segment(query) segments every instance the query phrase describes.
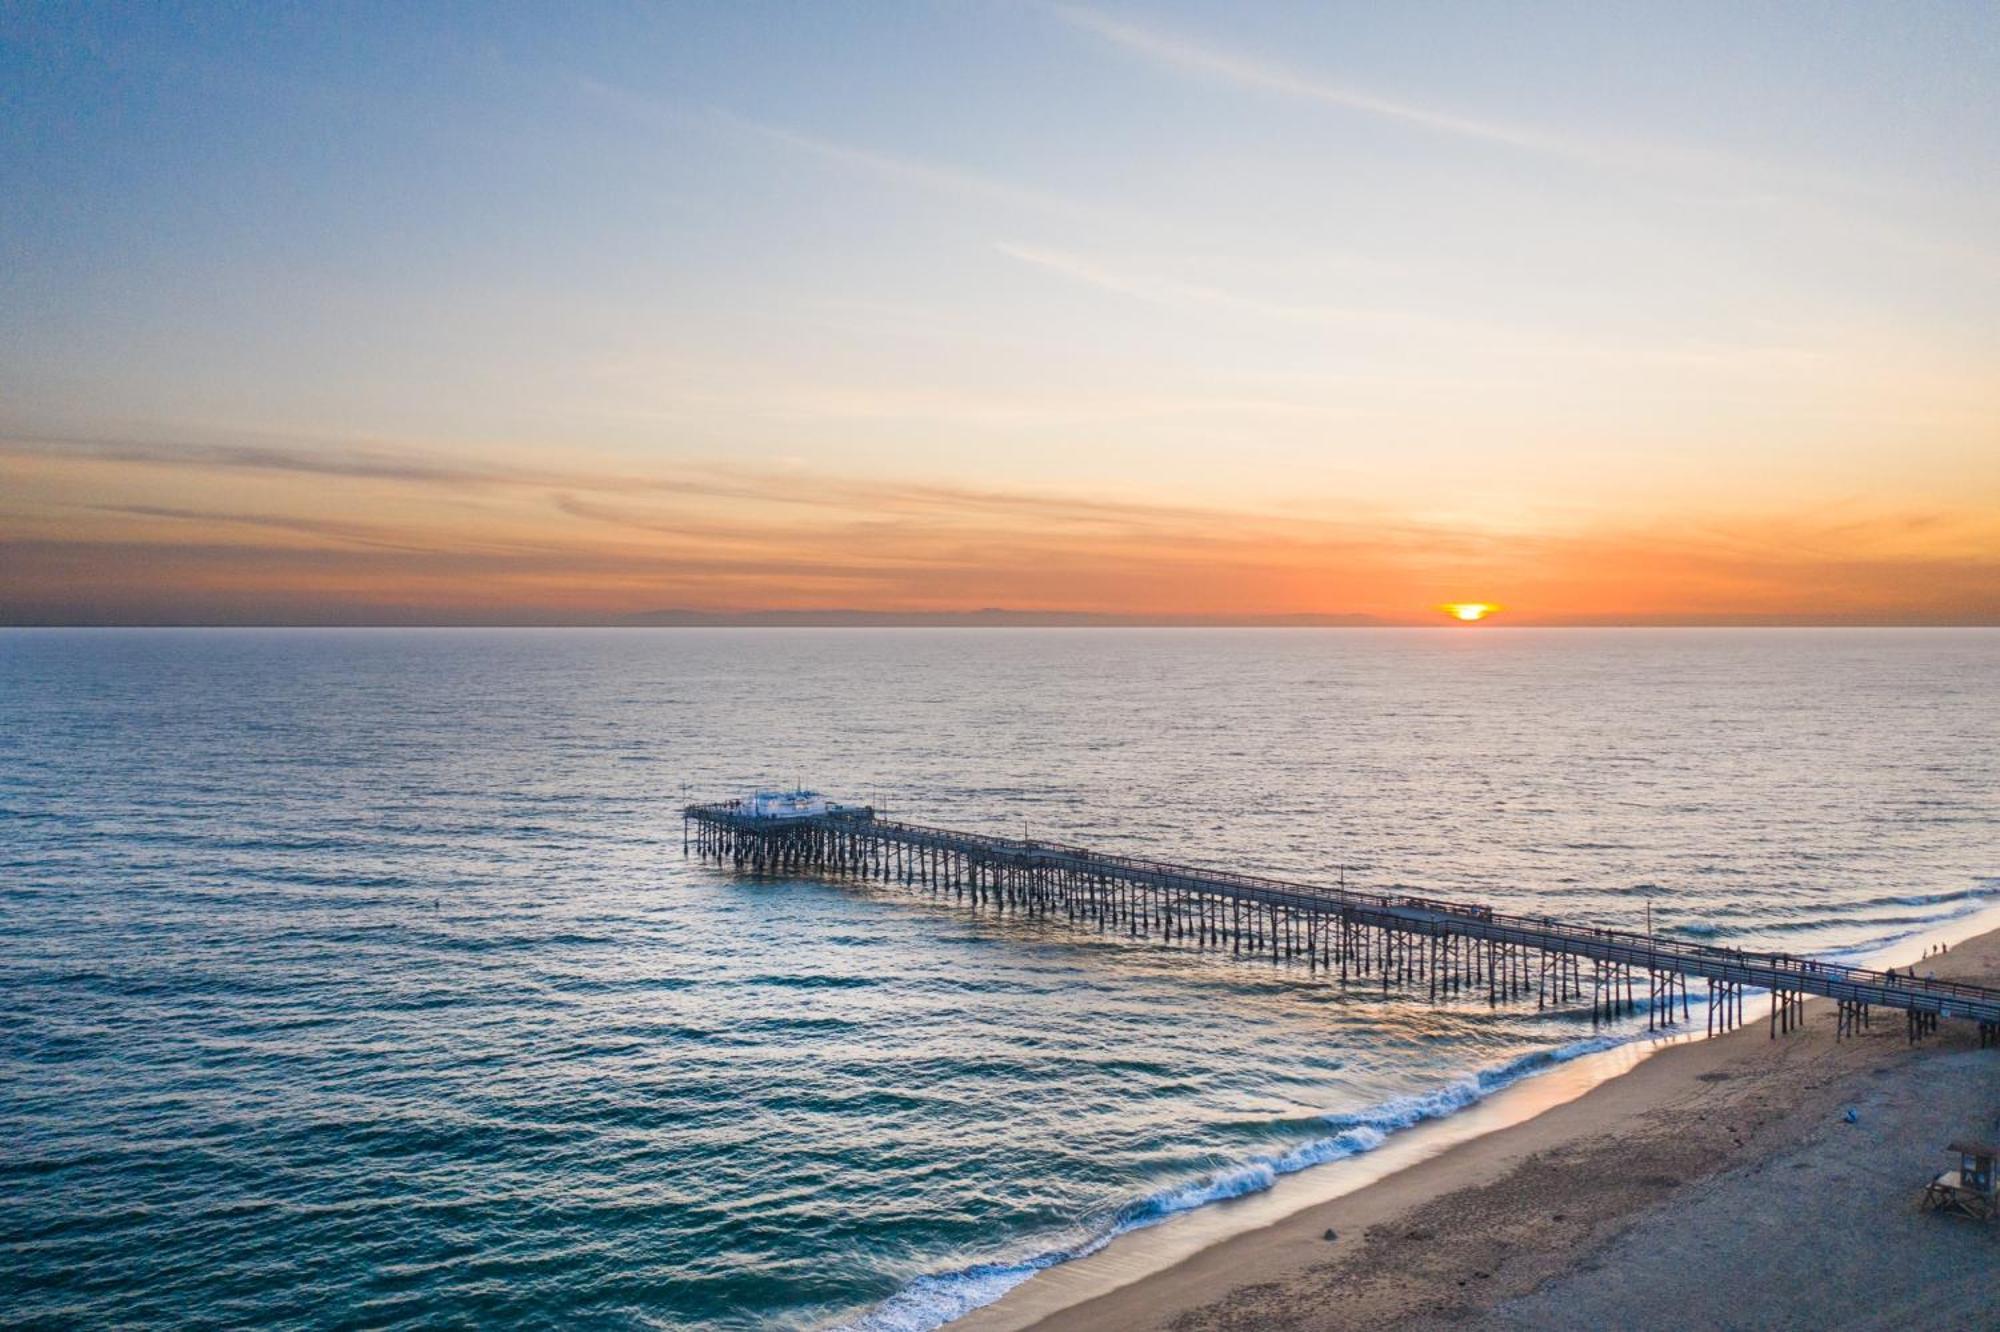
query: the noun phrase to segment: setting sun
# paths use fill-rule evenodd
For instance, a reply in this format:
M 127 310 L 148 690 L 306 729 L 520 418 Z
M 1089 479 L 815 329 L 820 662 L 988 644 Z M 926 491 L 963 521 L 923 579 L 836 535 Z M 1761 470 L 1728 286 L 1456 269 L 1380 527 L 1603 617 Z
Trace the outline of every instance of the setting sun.
M 1468 622 L 1478 622 L 1500 609 L 1498 606 L 1485 603 L 1448 603 L 1439 608 L 1459 621 Z

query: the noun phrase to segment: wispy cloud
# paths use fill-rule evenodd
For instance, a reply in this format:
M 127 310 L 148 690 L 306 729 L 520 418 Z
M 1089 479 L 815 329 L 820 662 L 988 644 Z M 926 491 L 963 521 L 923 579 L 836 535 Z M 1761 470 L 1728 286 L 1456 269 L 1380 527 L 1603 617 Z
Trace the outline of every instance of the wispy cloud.
M 994 247 L 1005 256 L 1105 291 L 1154 304 L 1173 306 L 1195 305 L 1290 321 L 1329 322 L 1386 317 L 1383 312 L 1327 306 L 1294 305 L 1257 299 L 1212 286 L 1141 273 L 1095 261 L 1067 251 L 1003 240 Z
M 1793 345 L 1705 344 L 1641 344 L 1614 342 L 1524 323 L 1432 314 L 1421 310 L 1279 302 L 1039 245 L 1005 241 L 995 243 L 996 251 L 1021 263 L 1098 290 L 1164 308 L 1227 312 L 1280 323 L 1361 326 L 1450 339 L 1511 359 L 1528 357 L 1574 359 L 1609 364 L 1622 362 L 1741 372 L 1761 372 L 1816 363 L 1823 354 L 1813 348 Z
M 1157 64 L 1263 91 L 1389 119 L 1445 134 L 1580 159 L 1598 159 L 1601 150 L 1591 144 L 1544 130 L 1464 115 L 1389 98 L 1289 69 L 1281 64 L 1209 46 L 1181 36 L 1139 25 L 1084 6 L 1056 5 L 1051 8 L 1064 21 Z
M 463 465 L 417 452 L 311 447 L 242 446 L 120 440 L 0 438 L 0 457 L 197 471 L 320 475 L 372 480 L 402 487 L 521 490 L 732 501 L 852 511 L 911 513 L 936 511 L 1026 514 L 1038 522 L 1127 523 L 1185 517 L 1200 510 L 1179 506 L 1029 491 L 839 477 L 792 467 L 765 469 L 707 461 L 681 462 L 668 476 L 577 468 L 561 471 Z M 161 517 L 222 517 L 221 513 L 145 505 L 97 506 L 102 511 Z M 574 500 L 564 498 L 558 506 L 581 515 Z
M 1200 306 L 1299 324 L 1353 324 L 1357 322 L 1389 322 L 1411 326 L 1464 326 L 1463 320 L 1439 320 L 1404 310 L 1376 310 L 1362 306 L 1314 306 L 1267 300 L 1199 282 L 1187 282 L 1089 258 L 1063 250 L 1004 240 L 993 245 L 1000 254 L 1094 288 L 1161 306 Z
M 960 199 L 1070 217 L 1103 217 L 1101 209 L 1063 195 L 960 167 L 894 154 L 764 121 L 721 106 L 708 105 L 699 114 L 738 133 L 877 178 Z M 676 131 L 684 130 L 692 117 L 652 98 L 595 78 L 575 77 L 572 83 L 586 96 L 629 117 Z
M 86 506 L 92 512 L 136 519 L 160 519 L 171 525 L 186 524 L 204 540 L 233 529 L 303 538 L 308 543 L 327 543 L 415 554 L 512 555 L 550 550 L 549 544 L 515 539 L 479 537 L 440 525 L 432 528 L 381 522 L 143 504 L 106 504 Z
M 126 442 L 115 453 L 4 449 L 45 520 L 0 533 L 0 621 L 189 619 L 228 622 L 395 620 L 542 622 L 634 616 L 659 607 L 956 610 L 984 606 L 1165 615 L 1334 613 L 1420 619 L 1438 601 L 1498 593 L 1525 619 L 1993 622 L 2000 619 L 2000 535 L 1988 513 L 1935 506 L 1897 510 L 1859 500 L 1809 510 L 1589 527 L 1548 521 L 1497 527 L 1411 516 L 1347 502 L 1300 514 L 1180 505 L 688 462 L 670 476 L 484 471 L 417 453 L 315 460 L 273 449 L 142 448 Z M 65 493 L 146 492 L 172 467 L 205 469 L 202 505 L 62 499 Z M 352 488 L 323 506 L 313 475 L 341 476 L 371 489 L 360 518 Z
M 276 532 L 361 546 L 408 551 L 426 549 L 424 545 L 406 540 L 379 525 L 341 520 L 288 517 L 239 513 L 229 511 L 140 504 L 91 506 L 95 512 L 134 518 L 164 519 L 197 524 L 204 528 L 237 527 L 269 532 Z
M 1077 218 L 1103 218 L 1105 210 L 1062 195 L 953 166 L 896 155 L 752 119 L 721 108 L 709 108 L 712 115 L 720 121 L 742 131 L 826 161 L 895 182 L 967 200 Z
M 283 472 L 322 476 L 466 486 L 506 481 L 509 474 L 500 470 L 422 458 L 403 452 L 351 447 L 318 448 L 67 437 L 22 437 L 0 438 L 0 454 L 114 463 Z
M 1268 94 L 1340 109 L 1459 139 L 1487 143 L 1601 168 L 1713 172 L 1728 171 L 1768 184 L 1772 172 L 1726 155 L 1682 145 L 1633 141 L 1561 132 L 1386 96 L 1270 60 L 1136 23 L 1088 6 L 1056 4 L 1049 9 L 1064 22 L 1158 66 Z

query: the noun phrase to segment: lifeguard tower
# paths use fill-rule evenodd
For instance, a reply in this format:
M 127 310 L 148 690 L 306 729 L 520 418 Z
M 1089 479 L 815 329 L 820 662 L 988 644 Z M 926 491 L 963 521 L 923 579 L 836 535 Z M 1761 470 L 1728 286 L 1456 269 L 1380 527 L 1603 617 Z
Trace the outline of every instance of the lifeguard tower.
M 1939 1174 L 1925 1190 L 1923 1205 L 1926 1209 L 1958 1213 L 1983 1221 L 1989 1221 L 2000 1215 L 2000 1194 L 1996 1194 L 1996 1158 L 2000 1158 L 2000 1148 L 1990 1143 L 1964 1141 L 1951 1144 L 1947 1150 L 1960 1156 L 1959 1168 Z

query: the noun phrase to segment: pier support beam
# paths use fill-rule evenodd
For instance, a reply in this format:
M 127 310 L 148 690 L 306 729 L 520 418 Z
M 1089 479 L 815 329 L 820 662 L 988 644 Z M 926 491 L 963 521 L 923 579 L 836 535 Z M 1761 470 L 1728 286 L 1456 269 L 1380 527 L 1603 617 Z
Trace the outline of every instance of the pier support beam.
M 1488 907 L 1409 896 L 1406 890 L 1364 891 L 1285 882 L 1236 872 L 1177 866 L 1029 841 L 951 832 L 876 818 L 875 811 L 834 808 L 822 815 L 772 818 L 744 811 L 755 802 L 727 802 L 684 809 L 683 852 L 752 875 L 834 875 L 910 886 L 958 904 L 1031 921 L 1061 917 L 1123 934 L 1294 964 L 1346 986 L 1379 982 L 1384 997 L 1399 989 L 1444 1004 L 1535 1000 L 1537 1010 L 1580 1008 L 1587 991 L 1595 1027 L 1634 1015 L 1644 1001 L 1651 1030 L 1690 1019 L 1689 980 L 1698 975 L 1708 984 L 1707 1029 L 1712 1035 L 1742 1025 L 1747 988 L 1771 991 L 1770 1037 L 1801 1027 L 1808 993 L 1837 1000 L 1837 1039 L 1868 1029 L 1873 1005 L 1904 1009 L 1911 1042 L 1936 1032 L 1942 1014 L 1978 1022 L 1981 1047 L 2000 1046 L 2000 989 L 1868 970 L 1774 953 L 1749 952 L 1554 920 L 1502 915 Z M 1648 972 L 1644 999 L 1638 994 L 1637 971 Z

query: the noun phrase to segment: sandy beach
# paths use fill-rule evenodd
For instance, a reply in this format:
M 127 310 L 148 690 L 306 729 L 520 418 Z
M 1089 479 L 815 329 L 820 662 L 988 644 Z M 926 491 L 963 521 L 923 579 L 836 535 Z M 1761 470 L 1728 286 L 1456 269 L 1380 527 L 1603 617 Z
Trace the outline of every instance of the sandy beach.
M 1993 1136 L 2000 1109 L 2000 1052 L 1978 1050 L 1976 1028 L 1956 1022 L 1912 1048 L 1900 1013 L 1878 1013 L 1869 1032 L 1836 1041 L 1833 1005 L 1810 1002 L 1805 1030 L 1771 1039 L 1762 1020 L 1719 1038 L 1671 1046 L 1580 1096 L 1525 1121 L 1461 1144 L 1352 1192 L 1210 1246 L 1166 1269 L 1062 1309 L 1032 1283 L 965 1322 L 970 1328 L 1030 1324 L 1046 1332 L 1423 1327 L 1592 1328 L 1694 1327 L 1974 1328 L 2000 1326 L 2000 1231 L 1919 1212 L 1916 1198 L 1955 1138 Z M 2000 983 L 2000 930 L 1989 930 L 1917 964 L 1941 977 Z

